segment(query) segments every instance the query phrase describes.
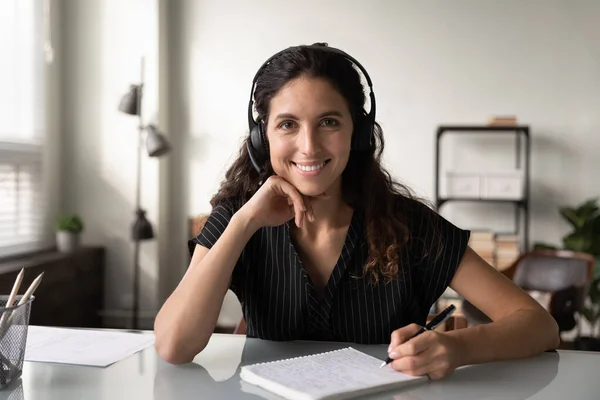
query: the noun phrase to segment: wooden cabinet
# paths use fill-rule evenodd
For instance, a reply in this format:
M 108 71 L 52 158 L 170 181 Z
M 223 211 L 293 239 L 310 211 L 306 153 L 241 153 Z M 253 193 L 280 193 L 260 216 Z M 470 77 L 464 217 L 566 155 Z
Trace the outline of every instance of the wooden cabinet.
M 51 251 L 0 263 L 0 294 L 9 295 L 18 272 L 24 267 L 25 273 L 19 294 L 23 294 L 29 285 L 40 273 L 44 272 L 43 280 L 34 295 L 35 299 L 32 305 L 30 320 L 30 325 L 77 327 L 102 327 L 102 322 L 99 314 L 103 304 L 105 250 L 99 247 L 84 247 L 73 253 L 67 254 Z

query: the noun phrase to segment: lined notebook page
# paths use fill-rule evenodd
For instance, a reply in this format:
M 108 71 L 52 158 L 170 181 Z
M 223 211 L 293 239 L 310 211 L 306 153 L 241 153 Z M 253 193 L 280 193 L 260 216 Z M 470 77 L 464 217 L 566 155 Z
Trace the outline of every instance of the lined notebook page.
M 241 378 L 246 381 L 262 387 L 289 399 L 322 399 L 330 397 L 345 398 L 401 386 L 419 381 L 426 380 L 426 377 L 413 377 L 394 370 L 389 366 L 379 368 L 383 361 L 349 347 L 344 349 L 302 357 L 246 366 L 242 367 Z

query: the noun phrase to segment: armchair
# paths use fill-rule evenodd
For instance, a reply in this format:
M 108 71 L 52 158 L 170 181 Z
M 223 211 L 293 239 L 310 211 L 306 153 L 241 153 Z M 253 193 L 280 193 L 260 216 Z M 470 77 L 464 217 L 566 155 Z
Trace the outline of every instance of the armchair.
M 507 269 L 502 272 L 524 290 L 545 292 L 549 294 L 549 300 L 546 304 L 542 304 L 556 320 L 559 327 L 559 332 L 570 331 L 578 325 L 575 319 L 575 314 L 582 311 L 588 288 L 591 280 L 594 264 L 594 259 L 590 254 L 563 250 L 535 250 L 524 253 Z M 474 325 L 492 322 L 487 316 L 466 300 L 462 302 L 462 310 L 469 323 Z

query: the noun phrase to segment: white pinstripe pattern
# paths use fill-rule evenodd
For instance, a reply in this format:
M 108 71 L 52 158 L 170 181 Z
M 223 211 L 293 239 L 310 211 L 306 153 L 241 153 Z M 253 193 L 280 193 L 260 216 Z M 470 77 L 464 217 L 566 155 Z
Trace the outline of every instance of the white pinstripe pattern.
M 350 275 L 361 275 L 368 253 L 362 220 L 359 215 L 353 216 L 342 251 L 327 283 L 322 300 L 318 299 L 309 277 L 290 238 L 288 223 L 278 227 L 260 229 L 249 242 L 234 269 L 231 288 L 241 300 L 247 326 L 248 336 L 272 340 L 332 340 L 365 343 L 387 343 L 392 331 L 410 323 L 424 321 L 432 304 L 446 288 L 452 278 L 468 242 L 470 232 L 459 229 L 441 217 L 435 218 L 443 236 L 444 248 L 438 261 L 430 258 L 437 252 L 431 248 L 434 236 L 425 224 L 428 208 L 418 204 L 407 216 L 413 237 L 408 249 L 401 250 L 402 264 L 397 279 L 387 284 L 383 279 L 375 286 L 363 279 L 356 280 Z M 214 209 L 200 234 L 188 242 L 190 254 L 197 243 L 210 249 L 223 232 L 234 212 L 233 206 L 220 205 Z

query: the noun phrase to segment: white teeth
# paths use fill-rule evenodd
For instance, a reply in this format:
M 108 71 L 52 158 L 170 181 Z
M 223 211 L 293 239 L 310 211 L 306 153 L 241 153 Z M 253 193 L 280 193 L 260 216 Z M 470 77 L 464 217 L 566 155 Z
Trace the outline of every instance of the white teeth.
M 306 172 L 314 171 L 322 168 L 325 164 L 325 162 L 322 163 L 317 165 L 308 166 L 304 166 L 299 164 L 296 164 L 297 168 L 298 168 L 303 171 Z

